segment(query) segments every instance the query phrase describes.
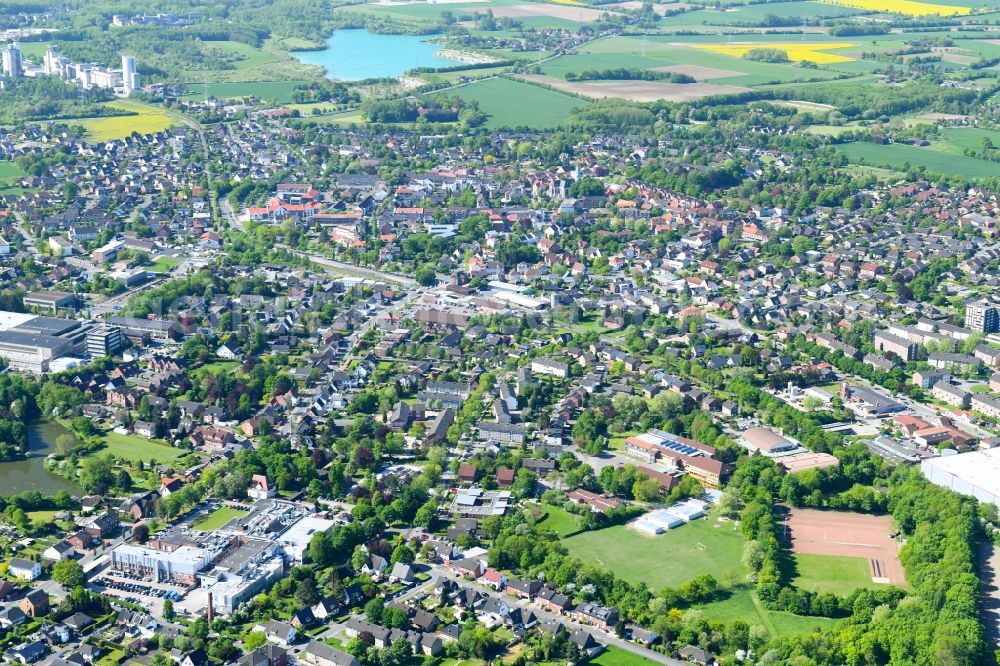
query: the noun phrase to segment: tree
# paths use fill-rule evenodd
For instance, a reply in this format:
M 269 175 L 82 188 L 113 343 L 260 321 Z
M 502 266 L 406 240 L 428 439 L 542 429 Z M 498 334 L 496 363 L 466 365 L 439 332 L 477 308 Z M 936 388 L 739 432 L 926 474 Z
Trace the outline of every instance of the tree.
M 606 445 L 606 438 L 608 430 L 606 421 L 595 410 L 589 409 L 582 412 L 572 430 L 573 440 L 576 445 L 591 455 L 599 455 L 604 449 Z
M 149 538 L 149 529 L 146 523 L 140 523 L 133 528 L 132 533 L 132 539 L 138 543 L 145 543 Z
M 115 479 L 112 462 L 110 456 L 97 456 L 85 458 L 80 471 L 80 484 L 86 491 L 100 494 L 104 492 L 114 483 Z
M 313 606 L 319 601 L 319 596 L 316 590 L 314 582 L 312 578 L 308 577 L 300 581 L 296 588 L 295 597 L 296 605 L 301 609 Z
M 165 599 L 163 605 L 163 617 L 169 621 L 173 619 L 175 614 L 174 610 L 173 601 L 170 599 Z
M 423 266 L 417 270 L 414 275 L 416 282 L 422 286 L 433 286 L 437 281 L 437 277 L 433 268 L 427 266 Z
M 267 641 L 265 633 L 258 631 L 248 633 L 243 641 L 244 652 L 250 652 L 264 645 Z
M 61 584 L 65 589 L 69 590 L 83 585 L 85 581 L 85 575 L 81 565 L 76 560 L 70 559 L 65 559 L 58 562 L 53 566 L 52 573 L 52 579 Z
M 635 481 L 632 490 L 633 497 L 639 501 L 648 502 L 652 502 L 659 498 L 661 487 L 657 481 L 648 478 Z

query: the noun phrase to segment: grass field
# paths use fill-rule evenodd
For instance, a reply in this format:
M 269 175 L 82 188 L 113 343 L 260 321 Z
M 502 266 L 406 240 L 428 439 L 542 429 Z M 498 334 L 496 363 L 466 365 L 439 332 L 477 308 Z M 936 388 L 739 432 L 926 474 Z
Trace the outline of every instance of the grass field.
M 106 447 L 106 452 L 118 458 L 122 458 L 134 462 L 142 461 L 146 462 L 151 460 L 161 463 L 171 463 L 186 453 L 186 451 L 135 435 L 123 435 L 113 432 L 107 432 L 103 437 Z
M 230 373 L 239 366 L 239 362 L 228 360 L 218 360 L 213 362 L 207 363 L 201 366 L 197 369 L 200 373 L 216 375 Z
M 194 524 L 193 528 L 203 531 L 212 531 L 220 528 L 231 520 L 237 518 L 243 518 L 248 512 L 224 506 L 222 506 L 201 520 Z
M 673 529 L 658 537 L 646 536 L 627 526 L 617 526 L 595 531 L 585 532 L 562 541 L 572 556 L 609 568 L 629 583 L 645 582 L 653 591 L 666 587 L 676 587 L 700 574 L 708 573 L 720 580 L 742 580 L 746 574 L 741 561 L 744 543 L 741 533 L 733 528 L 733 523 L 718 523 L 713 516 Z
M 13 182 L 16 179 L 24 175 L 23 171 L 14 162 L 8 161 L 0 161 L 0 186 L 3 186 Z
M 861 558 L 799 553 L 793 553 L 797 574 L 792 582 L 798 588 L 819 593 L 830 592 L 841 596 L 846 595 L 856 589 L 873 586 L 871 575 L 867 561 Z
M 296 87 L 304 83 L 304 80 L 290 80 L 284 81 L 263 80 L 248 82 L 227 82 L 205 83 L 190 82 L 186 84 L 188 92 L 181 97 L 192 100 L 203 100 L 210 96 L 224 100 L 247 98 L 253 96 L 277 104 L 289 103 L 294 101 L 293 92 Z
M 158 258 L 158 259 L 146 267 L 148 271 L 160 273 L 167 272 L 179 265 L 182 261 L 180 258 L 163 256 Z
M 930 148 L 923 148 L 900 144 L 884 145 L 860 142 L 837 145 L 836 149 L 845 154 L 851 162 L 906 171 L 906 165 L 913 167 L 924 167 L 928 172 L 946 175 L 955 175 L 971 178 L 994 176 L 1000 176 L 1000 163 L 944 152 Z
M 175 117 L 160 107 L 135 100 L 123 100 L 108 101 L 107 106 L 132 112 L 136 115 L 84 119 L 72 121 L 69 123 L 82 125 L 86 131 L 86 135 L 89 140 L 100 142 L 124 138 L 135 132 L 142 134 L 150 134 L 162 131 L 177 124 Z
M 579 522 L 578 518 L 561 507 L 547 504 L 541 504 L 540 507 L 544 510 L 544 514 L 538 523 L 541 528 L 551 530 L 561 537 L 575 532 L 579 530 Z
M 657 663 L 651 660 L 624 650 L 613 645 L 607 647 L 598 657 L 592 659 L 587 663 L 593 666 L 652 666 Z
M 750 625 L 763 625 L 773 637 L 779 637 L 807 632 L 816 629 L 823 631 L 829 630 L 837 622 L 832 618 L 800 616 L 784 611 L 771 611 L 764 608 L 752 591 L 742 586 L 734 590 L 731 596 L 726 599 L 698 607 L 706 620 L 729 624 L 738 619 L 746 622 Z
M 588 104 L 588 101 L 580 99 L 534 85 L 504 78 L 497 78 L 477 82 L 449 91 L 445 94 L 459 97 L 468 102 L 474 101 L 478 103 L 480 110 L 488 116 L 486 126 L 492 129 L 504 127 L 516 127 L 523 126 L 535 129 L 544 129 L 558 126 L 566 120 L 574 108 Z

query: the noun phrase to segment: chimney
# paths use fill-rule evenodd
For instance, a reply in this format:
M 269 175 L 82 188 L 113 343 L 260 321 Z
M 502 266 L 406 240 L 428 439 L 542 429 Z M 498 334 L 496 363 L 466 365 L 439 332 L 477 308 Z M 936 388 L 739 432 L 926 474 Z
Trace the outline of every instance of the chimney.
M 213 596 L 211 592 L 208 593 L 207 610 L 207 619 L 210 623 L 214 619 Z

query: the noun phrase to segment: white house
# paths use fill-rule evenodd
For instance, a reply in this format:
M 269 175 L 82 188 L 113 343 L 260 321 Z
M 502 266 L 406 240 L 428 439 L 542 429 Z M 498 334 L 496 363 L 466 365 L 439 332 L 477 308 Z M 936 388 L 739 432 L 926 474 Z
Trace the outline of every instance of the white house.
M 66 541 L 62 540 L 54 544 L 48 548 L 42 553 L 42 557 L 47 560 L 55 562 L 72 557 L 74 552 L 73 546 Z
M 24 558 L 12 558 L 8 567 L 8 573 L 13 576 L 21 580 L 28 581 L 33 581 L 41 575 L 41 565 L 37 562 L 32 561 Z

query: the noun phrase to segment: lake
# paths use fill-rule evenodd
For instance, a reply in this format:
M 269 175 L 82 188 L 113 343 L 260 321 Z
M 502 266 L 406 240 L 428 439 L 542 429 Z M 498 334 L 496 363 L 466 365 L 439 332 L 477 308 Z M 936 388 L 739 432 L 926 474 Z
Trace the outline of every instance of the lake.
M 60 490 L 65 490 L 74 496 L 82 496 L 82 490 L 76 483 L 52 473 L 46 469 L 44 463 L 46 456 L 52 453 L 66 453 L 67 450 L 59 447 L 57 440 L 63 435 L 73 436 L 71 432 L 58 423 L 47 421 L 39 421 L 28 425 L 29 454 L 26 459 L 0 463 L 0 495 L 8 496 L 31 490 L 40 492 L 44 495 L 51 495 Z
M 398 77 L 408 70 L 417 67 L 443 68 L 463 64 L 459 61 L 437 56 L 441 45 L 429 42 L 425 36 L 376 34 L 363 29 L 336 30 L 327 40 L 327 48 L 319 51 L 295 51 L 290 54 L 304 63 L 325 68 L 327 78 L 346 81 L 354 81 L 371 78 Z

